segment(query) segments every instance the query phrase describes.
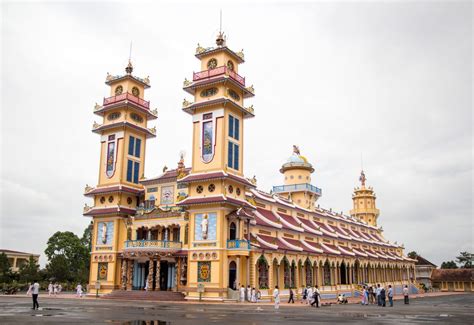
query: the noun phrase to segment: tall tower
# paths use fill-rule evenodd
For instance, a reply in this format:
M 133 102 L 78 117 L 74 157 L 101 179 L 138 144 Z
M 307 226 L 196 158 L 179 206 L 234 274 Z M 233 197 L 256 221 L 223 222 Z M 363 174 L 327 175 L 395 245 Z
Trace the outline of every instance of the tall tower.
M 273 192 L 291 200 L 298 206 L 308 209 L 314 209 L 316 200 L 322 195 L 322 190 L 311 184 L 311 175 L 314 171 L 313 165 L 308 162 L 307 158 L 301 155 L 298 146 L 294 145 L 293 148 L 293 154 L 288 158 L 287 162 L 282 165 L 280 171 L 284 176 L 284 185 L 278 186 L 273 186 Z
M 194 102 L 183 101 L 183 111 L 191 115 L 193 123 L 192 168 L 191 173 L 177 182 L 189 185 L 189 196 L 177 205 L 188 207 L 189 219 L 188 286 L 195 289 L 199 283 L 210 289 L 202 297 L 210 299 L 223 299 L 228 294 L 222 287 L 233 287 L 235 283 L 247 283 L 248 276 L 245 272 L 249 254 L 249 246 L 245 239 L 245 232 L 248 232 L 251 215 L 247 215 L 242 208 L 254 208 L 246 200 L 245 193 L 248 188 L 255 186 L 243 176 L 244 158 L 244 120 L 254 116 L 253 107 L 244 107 L 244 99 L 255 96 L 253 86 L 246 87 L 246 79 L 238 74 L 239 66 L 245 60 L 242 52 L 236 53 L 227 47 L 224 35 L 221 31 L 216 38 L 216 48 L 203 48 L 198 44 L 195 55 L 200 61 L 200 72 L 194 73 L 192 81 L 184 80 L 183 90 L 194 96 Z M 188 298 L 193 299 L 199 297 L 199 292 L 190 292 Z M 234 268 L 231 273 L 228 268 Z
M 90 271 L 90 283 L 92 289 L 97 280 L 101 282 L 101 292 L 107 292 L 119 288 L 114 284 L 120 282 L 121 260 L 120 256 L 126 237 L 126 220 L 128 216 L 134 215 L 139 202 L 139 198 L 143 193 L 143 188 L 138 179 L 143 178 L 145 158 L 145 145 L 148 138 L 155 137 L 156 129 L 147 127 L 148 120 L 157 119 L 157 112 L 150 110 L 150 102 L 144 99 L 144 90 L 150 87 L 148 77 L 143 79 L 132 75 L 133 68 L 130 60 L 125 70 L 125 75 L 114 75 L 107 74 L 106 83 L 110 88 L 110 97 L 104 98 L 103 105 L 95 104 L 94 113 L 102 117 L 102 124 L 94 123 L 92 131 L 100 135 L 100 142 L 101 146 L 98 183 L 95 188 L 87 185 L 84 195 L 93 198 L 94 203 L 93 207 L 85 206 L 83 215 L 93 217 L 91 266 Z
M 352 195 L 353 203 L 353 208 L 350 212 L 351 216 L 356 218 L 373 226 L 377 226 L 377 219 L 379 215 L 379 209 L 376 208 L 376 196 L 374 192 L 372 187 L 366 188 L 365 183 L 367 181 L 363 170 L 361 173 L 359 180 L 361 183 L 361 187 L 354 188 L 354 194 Z

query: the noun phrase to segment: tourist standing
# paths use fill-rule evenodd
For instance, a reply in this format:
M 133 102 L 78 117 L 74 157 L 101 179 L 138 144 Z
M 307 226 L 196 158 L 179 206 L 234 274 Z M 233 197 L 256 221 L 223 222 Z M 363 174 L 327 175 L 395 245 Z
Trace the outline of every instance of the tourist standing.
M 53 291 L 54 297 L 56 297 L 58 293 L 58 285 L 59 284 L 55 283 L 53 285 Z
M 406 284 L 405 287 L 403 289 L 404 300 L 404 304 L 409 304 L 409 292 L 408 287 Z
M 389 285 L 388 288 L 389 288 L 388 291 L 388 296 L 390 307 L 393 307 L 393 289 L 391 285 Z
M 274 301 L 275 307 L 275 309 L 279 309 L 280 300 L 280 296 L 278 288 L 278 286 L 275 286 L 275 288 L 273 294 Z
M 240 289 L 240 301 L 243 302 L 245 301 L 245 293 L 246 291 L 244 286 L 242 285 Z
M 246 294 L 247 298 L 246 296 L 247 299 L 246 300 L 250 302 L 251 300 L 251 289 L 250 285 L 247 286 Z
M 367 293 L 366 286 L 363 286 L 363 288 L 361 298 L 361 304 L 363 305 L 367 305 Z
M 48 286 L 48 294 L 50 297 L 53 293 L 53 285 L 51 281 Z
M 82 289 L 82 285 L 79 283 L 76 288 L 76 296 L 80 297 L 81 299 L 82 297 L 82 293 L 83 293 Z M 147 285 L 148 287 L 148 283 L 147 281 Z
M 381 291 L 380 284 L 377 284 L 377 287 L 375 292 L 376 294 L 377 305 L 380 306 L 381 306 L 380 291 Z
M 39 287 L 40 287 L 38 282 L 36 280 L 32 286 L 31 293 L 32 291 L 33 308 L 31 309 L 39 309 L 38 297 L 39 293 Z
M 380 295 L 381 305 L 382 307 L 386 307 L 386 292 L 385 287 L 382 287 L 380 291 Z
M 367 303 L 374 304 L 375 299 L 374 296 L 375 295 L 374 290 L 372 286 L 370 286 L 367 293 L 368 299 Z
M 251 296 L 250 301 L 253 303 L 257 302 L 256 301 L 256 291 L 254 287 L 251 290 Z
M 317 285 L 316 286 L 314 290 L 313 297 L 313 303 L 312 301 L 311 305 L 312 307 L 315 303 L 316 304 L 316 308 L 319 308 L 320 304 L 320 292 Z
M 302 299 L 301 303 L 306 303 L 307 297 L 307 287 L 304 287 L 302 291 Z
M 256 289 L 256 302 L 255 300 L 256 304 L 261 298 L 261 293 L 259 289 Z

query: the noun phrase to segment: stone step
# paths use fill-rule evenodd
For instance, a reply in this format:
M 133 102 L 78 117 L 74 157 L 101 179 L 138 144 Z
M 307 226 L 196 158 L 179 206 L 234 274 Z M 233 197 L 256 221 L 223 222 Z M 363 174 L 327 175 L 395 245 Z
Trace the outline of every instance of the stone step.
M 104 299 L 115 299 L 119 300 L 120 299 L 124 300 L 128 299 L 135 300 L 164 301 L 185 301 L 184 296 L 181 292 L 158 291 L 130 291 L 118 290 L 108 294 L 101 297 Z

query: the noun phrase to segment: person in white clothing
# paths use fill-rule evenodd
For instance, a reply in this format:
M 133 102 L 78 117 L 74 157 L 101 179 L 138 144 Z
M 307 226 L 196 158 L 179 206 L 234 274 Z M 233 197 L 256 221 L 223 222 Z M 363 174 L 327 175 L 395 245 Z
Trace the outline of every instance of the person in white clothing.
M 251 294 L 250 301 L 253 303 L 257 302 L 256 301 L 256 292 L 255 288 L 252 288 L 251 290 Z
M 309 303 L 310 305 L 313 301 L 313 291 L 312 287 L 309 287 L 307 291 L 307 304 Z
M 53 285 L 53 292 L 55 297 L 57 296 L 58 292 L 58 284 L 56 283 L 54 284 Z
M 82 285 L 80 284 L 78 284 L 76 288 L 76 296 L 78 296 L 78 297 L 82 298 L 82 293 L 83 293 L 82 289 Z
M 53 285 L 51 281 L 48 286 L 48 294 L 50 297 L 53 293 Z
M 279 309 L 280 299 L 279 293 L 278 286 L 275 286 L 275 288 L 273 294 L 274 301 L 275 307 L 275 309 Z
M 240 301 L 243 302 L 245 301 L 245 293 L 246 291 L 244 286 L 242 285 L 240 289 Z
M 39 287 L 40 289 L 39 283 L 35 281 L 33 285 L 32 286 L 32 291 L 31 289 L 33 302 L 33 308 L 31 309 L 39 309 L 38 297 L 39 291 Z

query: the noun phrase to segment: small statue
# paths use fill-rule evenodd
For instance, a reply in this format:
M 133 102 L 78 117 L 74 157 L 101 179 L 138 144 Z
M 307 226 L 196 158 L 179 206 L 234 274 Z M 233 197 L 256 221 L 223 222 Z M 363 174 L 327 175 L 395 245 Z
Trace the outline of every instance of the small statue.
M 150 80 L 148 75 L 147 77 L 143 79 L 144 83 L 146 83 L 148 86 L 150 84 Z
M 92 188 L 94 187 L 92 187 L 87 184 L 86 183 L 85 190 L 86 193 L 94 189 Z
M 253 94 L 255 94 L 255 90 L 253 85 L 250 86 L 246 88 L 246 89 Z
M 242 59 L 243 60 L 244 60 L 244 56 L 243 49 L 242 50 L 236 53 L 236 55 Z
M 106 81 L 111 81 L 113 78 L 113 76 L 108 72 L 107 71 Z
M 165 173 L 168 169 L 169 168 L 165 165 L 163 168 L 163 173 Z
M 255 112 L 254 111 L 253 103 L 252 105 L 246 108 L 246 110 L 250 112 L 251 113 Z
M 198 42 L 196 50 L 196 54 L 200 54 L 206 51 L 205 48 L 203 48 Z
M 185 99 L 184 98 L 182 105 L 183 107 L 187 107 L 191 105 L 192 103 L 193 102 L 189 102 Z
M 183 87 L 186 87 L 190 85 L 191 84 L 193 83 L 186 78 L 185 79 L 183 82 Z
M 209 215 L 205 214 L 201 222 L 201 227 L 202 239 L 205 240 L 208 238 L 208 216 Z
M 149 129 L 152 134 L 156 134 L 156 126 L 152 127 L 154 128 Z
M 150 112 L 152 113 L 152 114 L 156 116 L 157 116 L 158 112 L 156 108 Z
M 96 110 L 98 110 L 103 107 L 96 102 L 94 108 Z
M 216 41 L 217 46 L 222 47 L 222 46 L 226 46 L 226 38 L 223 32 L 219 32 L 217 36 Z
M 300 156 L 300 151 L 298 146 L 294 145 L 293 146 L 293 153 L 299 156 Z
M 257 183 L 256 175 L 254 175 L 250 181 L 253 185 L 256 185 Z
M 364 172 L 362 169 L 361 174 L 359 178 L 360 183 L 361 181 L 361 185 L 365 187 L 365 185 L 366 177 Z
M 100 123 L 99 125 L 95 120 L 93 124 L 93 129 L 98 129 L 96 128 L 100 127 Z

